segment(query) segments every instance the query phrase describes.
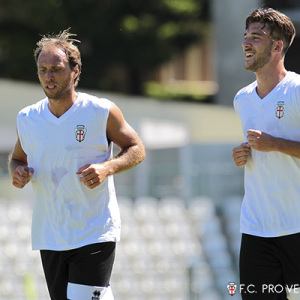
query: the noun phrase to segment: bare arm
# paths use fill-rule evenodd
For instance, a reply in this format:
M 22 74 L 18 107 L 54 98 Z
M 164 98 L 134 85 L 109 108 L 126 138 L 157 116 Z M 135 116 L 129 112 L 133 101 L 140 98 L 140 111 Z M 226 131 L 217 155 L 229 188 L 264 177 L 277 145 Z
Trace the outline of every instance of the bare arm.
M 121 150 L 116 157 L 102 163 L 89 165 L 86 165 L 79 169 L 77 173 L 82 175 L 81 180 L 84 184 L 90 188 L 94 188 L 103 182 L 106 178 L 108 176 L 120 173 L 130 169 L 141 163 L 145 157 L 145 149 L 138 135 L 132 127 L 126 122 L 120 109 L 115 105 L 113 105 L 110 110 L 107 123 L 107 138 L 112 142 L 119 146 Z
M 247 132 L 247 137 L 249 144 L 252 149 L 265 152 L 276 151 L 289 155 L 293 157 L 300 158 L 300 142 L 288 140 L 287 139 L 279 138 L 273 136 L 261 131 L 249 129 Z
M 12 179 L 12 183 L 15 187 L 19 188 L 23 188 L 31 179 L 33 175 L 34 171 L 33 169 L 28 167 L 27 160 L 27 156 L 22 147 L 19 139 L 18 139 L 14 149 L 13 151 L 9 156 L 8 166 L 10 175 Z

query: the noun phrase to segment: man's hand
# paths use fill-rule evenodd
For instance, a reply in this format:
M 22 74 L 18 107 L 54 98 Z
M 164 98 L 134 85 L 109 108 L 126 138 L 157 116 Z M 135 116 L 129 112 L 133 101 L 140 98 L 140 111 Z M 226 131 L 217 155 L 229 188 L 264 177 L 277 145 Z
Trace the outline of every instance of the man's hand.
M 232 156 L 236 166 L 241 167 L 245 166 L 247 162 L 249 156 L 251 152 L 251 149 L 248 143 L 242 143 L 241 145 L 237 147 L 232 150 Z
M 12 182 L 13 186 L 14 186 L 21 189 L 22 188 L 30 181 L 34 173 L 34 169 L 27 166 L 18 166 L 13 173 L 12 178 Z
M 89 188 L 92 189 L 100 185 L 106 178 L 109 175 L 107 170 L 104 166 L 104 163 L 100 164 L 89 164 L 85 165 L 79 169 L 76 173 L 76 174 L 81 175 L 80 180 L 82 182 Z
M 262 132 L 258 130 L 249 129 L 247 132 L 247 137 L 249 146 L 253 149 L 256 150 L 266 152 L 272 151 L 274 150 L 275 138 L 272 136 L 264 132 Z

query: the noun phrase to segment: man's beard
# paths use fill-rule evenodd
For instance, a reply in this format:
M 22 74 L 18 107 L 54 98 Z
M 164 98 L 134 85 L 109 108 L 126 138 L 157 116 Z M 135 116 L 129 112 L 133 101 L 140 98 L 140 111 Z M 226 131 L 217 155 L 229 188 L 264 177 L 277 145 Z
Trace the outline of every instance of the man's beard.
M 256 72 L 266 65 L 270 60 L 271 58 L 271 51 L 273 43 L 272 41 L 269 46 L 265 49 L 263 53 L 258 56 L 257 57 L 251 65 L 247 66 L 245 66 L 245 69 L 250 70 L 248 71 Z
M 69 80 L 65 80 L 60 86 L 60 88 L 56 91 L 55 92 L 49 91 L 44 88 L 44 91 L 46 95 L 49 99 L 55 100 L 59 100 L 63 98 L 63 97 L 69 93 L 70 93 L 72 84 Z

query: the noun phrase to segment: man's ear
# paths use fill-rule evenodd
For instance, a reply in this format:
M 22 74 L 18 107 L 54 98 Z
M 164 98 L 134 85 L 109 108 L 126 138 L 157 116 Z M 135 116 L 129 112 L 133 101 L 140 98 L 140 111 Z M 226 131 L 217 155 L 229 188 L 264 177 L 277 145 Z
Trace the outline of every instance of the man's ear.
M 75 78 L 77 78 L 79 71 L 79 66 L 76 64 L 73 70 L 75 73 Z
M 276 44 L 276 46 L 274 50 L 277 52 L 282 52 L 283 50 L 283 45 L 284 47 L 283 42 L 284 41 L 280 40 L 275 42 Z

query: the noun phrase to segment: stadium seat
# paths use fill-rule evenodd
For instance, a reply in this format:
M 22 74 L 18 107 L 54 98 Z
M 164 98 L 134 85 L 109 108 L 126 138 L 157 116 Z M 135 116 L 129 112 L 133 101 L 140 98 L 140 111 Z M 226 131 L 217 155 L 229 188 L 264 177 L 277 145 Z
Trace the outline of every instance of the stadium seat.
M 117 245 L 116 259 L 111 282 L 114 295 L 116 300 L 185 300 L 189 299 L 198 300 L 225 300 L 228 293 L 226 286 L 229 280 L 236 280 L 236 273 L 234 267 L 232 253 L 236 253 L 230 247 L 238 247 L 238 235 L 227 236 L 228 232 L 236 231 L 236 225 L 233 220 L 238 209 L 239 199 L 232 197 L 221 209 L 223 220 L 217 213 L 216 205 L 208 197 L 195 197 L 188 202 L 188 207 L 182 199 L 173 197 L 165 197 L 160 200 L 152 197 L 140 197 L 133 199 L 126 197 L 118 197 L 122 221 L 121 241 Z M 24 280 L 29 274 L 38 300 L 48 300 L 49 298 L 38 252 L 31 251 L 30 240 L 31 207 L 20 203 L 0 203 L 0 232 L 0 255 L 4 258 L 0 265 L 0 299 L 21 300 L 25 299 Z M 13 282 L 18 282 L 16 292 Z M 228 206 L 235 205 L 231 211 Z M 23 249 L 22 254 L 17 250 Z

